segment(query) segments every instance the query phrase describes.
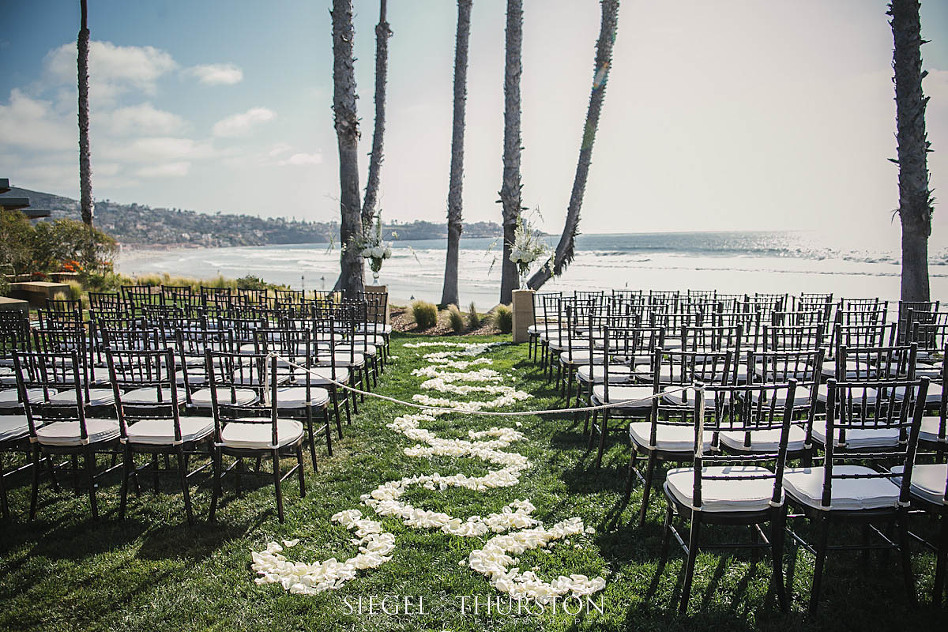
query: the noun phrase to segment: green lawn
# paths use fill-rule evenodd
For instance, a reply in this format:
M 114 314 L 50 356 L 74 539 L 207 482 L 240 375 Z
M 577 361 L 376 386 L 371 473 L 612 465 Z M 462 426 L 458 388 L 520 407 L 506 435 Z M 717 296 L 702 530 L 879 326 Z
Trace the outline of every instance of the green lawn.
M 273 540 L 300 538 L 291 558 L 310 562 L 353 557 L 352 534 L 329 519 L 336 512 L 357 507 L 370 519 L 376 514 L 359 504 L 359 497 L 384 482 L 416 474 L 485 474 L 488 468 L 481 460 L 407 457 L 402 450 L 415 443 L 385 426 L 407 410 L 391 403 L 368 399 L 329 459 L 322 449 L 319 473 L 307 472 L 308 495 L 300 500 L 295 482 L 285 482 L 287 522 L 277 522 L 272 486 L 267 476 L 249 485 L 240 498 L 225 481 L 225 500 L 214 525 L 204 521 L 211 496 L 209 484 L 203 481 L 194 493 L 198 523 L 189 529 L 174 478 L 166 480 L 160 496 L 146 490 L 132 500 L 126 521 L 118 521 L 118 476 L 105 480 L 100 491 L 101 521 L 92 522 L 86 499 L 42 485 L 38 520 L 25 522 L 29 493 L 28 477 L 16 479 L 9 500 L 18 517 L 2 526 L 0 545 L 0 629 L 5 630 L 345 630 L 519 630 L 776 629 L 933 630 L 945 628 L 948 614 L 928 606 L 934 571 L 934 555 L 917 550 L 914 556 L 921 606 L 909 607 L 895 555 L 862 558 L 840 554 L 829 558 L 820 615 L 813 621 L 804 616 L 813 571 L 809 554 L 789 547 L 786 560 L 792 568 L 792 613 L 781 613 L 769 588 L 770 565 L 765 555 L 759 563 L 742 551 L 727 557 L 713 550 L 699 555 L 689 617 L 678 617 L 672 601 L 680 591 L 682 556 L 676 550 L 660 575 L 657 566 L 664 502 L 659 493 L 654 499 L 646 526 L 641 531 L 632 524 L 641 494 L 639 486 L 614 527 L 629 449 L 617 433 L 600 471 L 592 472 L 581 429 L 569 416 L 503 419 L 457 415 L 444 416 L 426 427 L 444 438 L 466 437 L 467 431 L 520 423 L 527 439 L 506 449 L 524 454 L 532 463 L 516 486 L 481 493 L 452 488 L 442 492 L 412 488 L 404 498 L 413 505 L 461 517 L 496 512 L 515 499 L 529 499 L 536 507 L 534 514 L 545 526 L 578 515 L 597 533 L 519 556 L 521 568 L 538 567 L 537 574 L 548 581 L 571 572 L 606 578 L 606 590 L 593 600 L 604 612 L 590 608 L 579 615 L 508 611 L 487 613 L 484 599 L 502 597 L 483 576 L 460 564 L 482 541 L 409 528 L 391 517 L 381 520 L 386 530 L 397 535 L 393 560 L 364 572 L 340 589 L 309 596 L 288 594 L 278 585 L 255 585 L 250 554 Z M 493 349 L 494 368 L 510 376 L 508 383 L 535 395 L 516 406 L 522 410 L 559 407 L 561 403 L 527 357 L 526 344 Z M 431 339 L 396 335 L 392 351 L 398 358 L 385 372 L 377 392 L 408 400 L 425 378 L 411 376 L 411 370 L 424 365 L 421 354 L 441 349 L 404 349 L 403 343 Z M 378 601 L 385 597 L 409 598 L 410 615 L 381 613 Z M 930 533 L 934 525 L 919 517 L 913 526 Z M 479 612 L 473 612 L 473 597 L 479 598 Z

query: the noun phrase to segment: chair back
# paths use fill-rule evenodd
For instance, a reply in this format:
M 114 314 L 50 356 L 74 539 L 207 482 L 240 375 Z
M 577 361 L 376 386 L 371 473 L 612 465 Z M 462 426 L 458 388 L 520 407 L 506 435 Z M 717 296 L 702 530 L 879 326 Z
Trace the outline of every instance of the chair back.
M 238 419 L 243 422 L 269 423 L 272 428 L 272 445 L 279 445 L 277 399 L 278 387 L 281 382 L 277 367 L 276 355 L 253 353 L 228 353 L 207 350 L 206 354 L 205 371 L 209 378 L 212 408 L 215 425 L 215 441 L 222 442 L 222 432 L 227 423 Z M 238 397 L 238 390 L 253 390 L 257 398 L 249 403 Z
M 75 421 L 79 422 L 80 440 L 88 440 L 84 403 L 88 400 L 84 388 L 82 355 L 74 349 L 66 352 L 16 352 L 13 357 L 18 391 L 28 423 L 30 436 L 35 438 L 37 428 L 47 423 Z M 54 394 L 72 392 L 75 396 L 75 403 L 58 402 L 54 405 L 49 401 Z M 42 390 L 42 395 L 38 396 L 38 390 Z
M 173 350 L 169 348 L 153 350 L 123 349 L 109 347 L 106 356 L 122 437 L 127 437 L 127 428 L 129 424 L 144 419 L 169 419 L 173 421 L 175 441 L 181 441 L 180 408 L 176 375 L 177 367 Z M 139 389 L 155 389 L 155 400 L 145 403 L 123 400 L 123 393 Z
M 881 380 L 869 382 L 848 382 L 829 379 L 826 409 L 826 440 L 822 457 L 824 477 L 821 506 L 828 508 L 832 505 L 834 483 L 846 479 L 864 479 L 901 477 L 899 503 L 903 507 L 909 506 L 911 477 L 929 382 L 927 376 L 917 380 Z M 899 440 L 891 442 L 876 442 L 867 450 L 851 449 L 847 444 L 847 434 L 858 431 L 882 431 L 897 432 Z M 860 468 L 856 474 L 842 466 L 853 464 L 863 465 L 871 461 L 902 464 L 901 472 L 897 475 L 887 468 Z M 876 397 L 866 397 L 870 388 Z
M 683 416 L 691 415 L 695 426 L 693 499 L 695 508 L 700 509 L 703 504 L 703 489 L 708 481 L 723 480 L 734 482 L 769 481 L 770 508 L 782 507 L 784 500 L 782 485 L 791 423 L 794 417 L 796 380 L 785 383 L 756 384 L 697 387 L 693 408 L 676 412 Z M 720 450 L 719 437 L 722 432 L 744 436 L 744 444 L 750 447 L 752 432 L 779 431 L 779 439 L 776 451 L 733 454 Z

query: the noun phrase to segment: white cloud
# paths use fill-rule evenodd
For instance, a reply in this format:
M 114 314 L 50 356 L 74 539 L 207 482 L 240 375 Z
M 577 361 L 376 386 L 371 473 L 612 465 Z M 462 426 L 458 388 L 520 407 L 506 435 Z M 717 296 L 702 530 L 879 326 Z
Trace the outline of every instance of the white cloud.
M 321 153 L 308 154 L 304 153 L 297 153 L 284 160 L 279 161 L 277 164 L 280 166 L 296 166 L 321 164 L 324 160 Z
M 242 136 L 249 132 L 251 128 L 259 123 L 270 121 L 276 117 L 276 113 L 266 108 L 259 107 L 253 108 L 244 113 L 232 115 L 217 122 L 213 127 L 213 132 L 215 136 L 222 137 L 229 137 Z
M 31 98 L 18 89 L 12 89 L 8 105 L 0 105 L 0 146 L 11 146 L 44 151 L 59 151 L 72 149 L 78 146 L 78 127 L 75 122 L 71 123 L 54 112 L 49 102 Z
M 206 159 L 216 155 L 213 147 L 207 143 L 198 142 L 188 138 L 174 137 L 145 137 L 119 142 L 114 141 L 106 144 L 96 153 L 104 159 L 113 161 L 142 164 L 177 162 L 196 159 Z
M 139 176 L 145 178 L 155 178 L 182 177 L 188 174 L 190 166 L 190 162 L 174 162 L 154 165 L 140 168 L 135 173 Z
M 207 85 L 233 85 L 239 83 L 243 80 L 243 72 L 239 67 L 233 64 L 211 64 L 195 66 L 189 69 L 188 73 L 198 78 L 201 83 Z
M 292 146 L 286 143 L 276 143 L 272 148 L 269 153 L 269 157 L 276 157 L 284 154 L 292 150 Z
M 148 103 L 117 109 L 111 112 L 103 113 L 109 120 L 108 130 L 114 135 L 120 136 L 137 135 L 168 135 L 177 133 L 186 127 L 186 123 L 182 117 L 166 111 L 158 110 Z
M 169 53 L 153 47 L 117 46 L 109 42 L 91 41 L 90 46 L 89 75 L 90 85 L 90 100 L 111 102 L 120 94 L 132 89 L 149 94 L 155 94 L 157 80 L 163 75 L 175 69 L 177 65 Z M 46 68 L 52 78 L 62 84 L 74 85 L 76 81 L 77 63 L 76 45 L 70 42 L 50 52 L 45 59 Z

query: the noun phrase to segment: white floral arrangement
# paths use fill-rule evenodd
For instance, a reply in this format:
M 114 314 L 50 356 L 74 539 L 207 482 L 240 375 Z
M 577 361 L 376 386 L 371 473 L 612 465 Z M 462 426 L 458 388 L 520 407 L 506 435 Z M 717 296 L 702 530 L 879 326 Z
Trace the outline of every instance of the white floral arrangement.
M 383 240 L 382 233 L 382 229 L 381 212 L 377 216 L 374 228 L 369 235 L 365 237 L 361 243 L 361 256 L 369 261 L 370 268 L 376 281 L 384 260 L 391 258 L 392 252 L 390 245 Z
M 510 261 L 516 264 L 518 268 L 521 289 L 526 287 L 526 279 L 531 267 L 536 261 L 549 253 L 549 247 L 542 239 L 539 231 L 534 228 L 530 220 L 521 216 L 518 220 L 514 235 L 514 240 L 511 245 Z

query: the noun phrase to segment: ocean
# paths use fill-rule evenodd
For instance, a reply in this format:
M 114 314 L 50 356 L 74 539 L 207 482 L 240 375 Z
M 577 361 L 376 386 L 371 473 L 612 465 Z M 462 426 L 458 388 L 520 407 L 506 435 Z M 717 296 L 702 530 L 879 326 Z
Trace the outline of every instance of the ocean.
M 898 226 L 893 226 L 893 235 L 879 242 L 848 234 L 840 247 L 841 236 L 807 231 L 755 232 L 695 232 L 579 235 L 574 260 L 563 276 L 546 284 L 543 289 L 564 291 L 605 289 L 714 289 L 727 294 L 762 292 L 772 293 L 831 292 L 838 297 L 878 297 L 897 302 L 899 294 Z M 199 278 L 257 276 L 265 280 L 311 291 L 331 289 L 338 274 L 339 251 L 324 244 L 305 244 L 207 249 L 125 249 L 116 260 L 118 271 L 130 275 L 160 273 Z M 414 298 L 437 302 L 441 299 L 446 240 L 397 241 L 392 242 L 393 257 L 384 263 L 378 282 L 387 285 L 394 304 L 406 304 Z M 472 302 L 483 311 L 499 302 L 501 243 L 499 239 L 461 239 L 459 288 L 462 307 Z M 948 299 L 948 243 L 930 242 L 930 284 L 933 299 Z M 371 282 L 371 273 L 366 266 L 367 282 Z

